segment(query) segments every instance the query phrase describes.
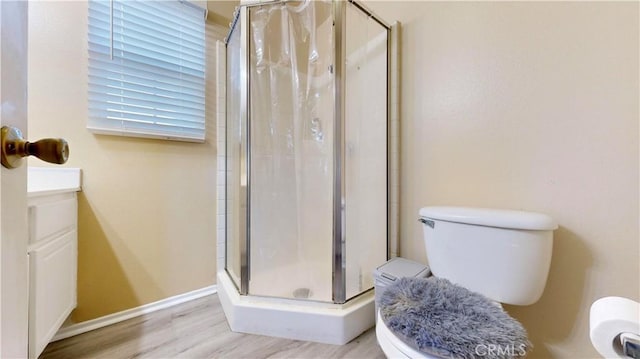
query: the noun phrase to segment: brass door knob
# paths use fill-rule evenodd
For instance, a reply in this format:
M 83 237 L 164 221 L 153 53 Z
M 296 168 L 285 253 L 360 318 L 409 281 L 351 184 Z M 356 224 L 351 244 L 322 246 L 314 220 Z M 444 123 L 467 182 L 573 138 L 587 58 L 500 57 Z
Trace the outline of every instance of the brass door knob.
M 44 161 L 57 164 L 63 164 L 67 161 L 69 154 L 69 148 L 67 142 L 63 139 L 52 139 L 54 138 L 43 139 L 33 143 L 24 140 L 20 130 L 13 127 L 3 126 L 1 129 L 1 162 L 3 166 L 10 169 L 19 167 L 22 163 L 22 158 L 28 156 L 33 155 Z

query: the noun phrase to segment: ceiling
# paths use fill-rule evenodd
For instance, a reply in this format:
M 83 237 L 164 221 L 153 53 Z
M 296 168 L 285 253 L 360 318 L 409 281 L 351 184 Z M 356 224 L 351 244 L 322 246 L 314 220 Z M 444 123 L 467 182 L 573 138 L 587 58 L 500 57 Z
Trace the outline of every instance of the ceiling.
M 240 0 L 207 0 L 207 7 L 209 11 L 209 15 L 212 19 L 214 21 L 226 26 L 231 21 L 235 7 L 240 4 Z

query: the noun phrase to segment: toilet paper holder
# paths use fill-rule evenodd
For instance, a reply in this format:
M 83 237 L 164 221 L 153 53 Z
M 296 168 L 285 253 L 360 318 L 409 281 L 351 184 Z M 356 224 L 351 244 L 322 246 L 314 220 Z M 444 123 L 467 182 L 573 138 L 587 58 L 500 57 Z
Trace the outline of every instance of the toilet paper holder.
M 635 359 L 640 359 L 640 335 L 635 334 L 631 333 L 622 333 L 619 338 L 623 353 L 626 356 Z

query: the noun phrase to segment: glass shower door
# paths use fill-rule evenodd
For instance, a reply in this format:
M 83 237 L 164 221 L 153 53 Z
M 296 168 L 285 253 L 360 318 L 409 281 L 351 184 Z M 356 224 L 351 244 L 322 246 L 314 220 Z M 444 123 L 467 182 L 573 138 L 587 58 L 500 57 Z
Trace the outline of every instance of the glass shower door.
M 387 83 L 387 29 L 349 2 L 346 7 L 346 24 L 345 108 L 345 143 L 343 156 L 345 183 L 345 213 L 344 218 L 346 231 L 344 248 L 345 290 L 347 300 L 373 287 L 372 271 L 387 260 Z
M 225 182 L 225 220 L 226 240 L 225 267 L 227 272 L 237 288 L 241 289 L 242 270 L 247 268 L 242 268 L 243 261 L 242 257 L 246 255 L 246 222 L 245 218 L 246 208 L 246 169 L 244 165 L 246 161 L 246 115 L 243 110 L 242 98 L 243 84 L 241 52 L 240 24 L 238 23 L 228 40 L 226 56 L 227 69 L 226 74 L 227 91 L 226 95 L 225 154 L 225 169 L 226 175 Z M 243 19 L 238 19 L 239 23 Z

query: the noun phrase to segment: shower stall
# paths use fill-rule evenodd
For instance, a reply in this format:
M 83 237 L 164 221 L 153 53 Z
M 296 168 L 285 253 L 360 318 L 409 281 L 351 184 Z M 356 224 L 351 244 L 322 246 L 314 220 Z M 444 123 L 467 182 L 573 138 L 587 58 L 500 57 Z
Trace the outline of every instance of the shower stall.
M 389 215 L 389 72 L 391 27 L 356 1 L 285 1 L 281 0 L 244 4 L 237 9 L 226 43 L 225 214 L 224 270 L 218 273 L 218 285 L 222 304 L 231 328 L 237 331 L 340 344 L 351 339 L 373 324 L 372 270 L 388 259 Z

